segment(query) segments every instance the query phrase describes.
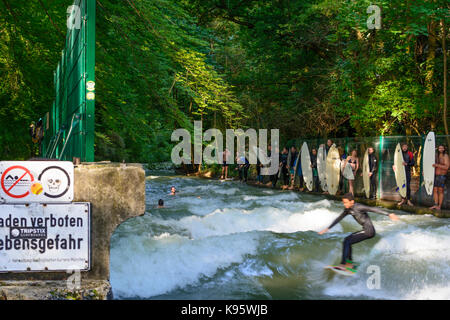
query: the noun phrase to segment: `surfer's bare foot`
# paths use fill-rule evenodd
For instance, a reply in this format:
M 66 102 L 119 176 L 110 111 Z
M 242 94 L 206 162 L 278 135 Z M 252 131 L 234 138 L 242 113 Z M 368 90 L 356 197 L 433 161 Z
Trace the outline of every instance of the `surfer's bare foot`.
M 414 205 L 409 199 L 407 202 L 408 207 L 409 206 L 414 206 Z
M 428 209 L 433 210 L 437 208 L 437 205 L 434 205 Z
M 400 206 L 402 205 L 405 204 L 406 201 L 404 199 L 397 204 Z

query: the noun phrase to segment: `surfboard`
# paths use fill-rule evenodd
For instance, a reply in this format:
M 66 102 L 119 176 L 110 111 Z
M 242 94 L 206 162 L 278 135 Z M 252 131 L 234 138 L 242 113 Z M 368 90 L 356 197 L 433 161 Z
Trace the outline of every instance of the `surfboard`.
M 366 149 L 363 160 L 362 168 L 363 178 L 364 191 L 367 199 L 368 198 L 370 197 L 370 186 L 369 167 L 369 158 L 368 149 Z
M 327 191 L 326 180 L 326 154 L 324 149 L 323 145 L 319 147 L 317 155 L 317 167 L 319 178 L 320 183 L 323 191 Z
M 305 184 L 309 191 L 312 191 L 313 187 L 313 172 L 312 172 L 310 156 L 309 150 L 306 142 L 304 142 L 301 149 L 301 163 L 303 176 Z
M 400 195 L 404 198 L 406 197 L 406 177 L 405 166 L 403 165 L 403 161 L 404 161 L 400 143 L 398 143 L 395 150 L 394 158 L 394 162 L 395 170 L 394 170 L 397 187 L 396 191 L 398 191 Z
M 326 172 L 327 190 L 331 195 L 335 195 L 339 187 L 340 171 L 340 163 L 341 161 L 339 156 L 339 152 L 334 143 L 328 151 L 326 168 Z
M 425 188 L 428 195 L 432 195 L 434 186 L 435 168 L 432 166 L 435 162 L 435 136 L 434 132 L 429 132 L 426 138 L 423 150 L 423 153 L 422 157 L 423 161 L 423 175 Z
M 341 275 L 348 276 L 352 276 L 357 273 L 355 269 L 343 268 L 339 266 L 335 265 L 330 265 L 325 267 L 324 268 L 332 271 Z
M 350 180 L 354 180 L 354 178 L 355 178 L 353 173 L 353 169 L 350 163 L 347 163 L 343 171 L 343 175 L 346 179 Z

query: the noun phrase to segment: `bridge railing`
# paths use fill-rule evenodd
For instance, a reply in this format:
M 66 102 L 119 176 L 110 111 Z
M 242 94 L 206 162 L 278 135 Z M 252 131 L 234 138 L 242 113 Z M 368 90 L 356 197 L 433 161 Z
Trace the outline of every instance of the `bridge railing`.
M 67 29 L 65 47 L 62 52 L 61 59 L 54 73 L 55 99 L 50 110 L 44 117 L 44 137 L 42 143 L 42 156 L 48 158 L 55 158 L 63 160 L 72 160 L 76 157 L 85 162 L 94 162 L 94 125 L 95 103 L 95 0 L 74 0 L 73 5 L 68 8 Z

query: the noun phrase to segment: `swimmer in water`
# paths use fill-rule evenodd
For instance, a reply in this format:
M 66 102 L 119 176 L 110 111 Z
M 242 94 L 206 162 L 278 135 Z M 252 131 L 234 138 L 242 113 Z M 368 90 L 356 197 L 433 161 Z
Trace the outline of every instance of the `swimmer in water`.
M 164 201 L 161 199 L 158 200 L 158 204 L 157 208 L 165 208 L 164 205 Z
M 171 192 L 170 195 L 176 195 L 176 189 L 173 185 L 171 188 Z

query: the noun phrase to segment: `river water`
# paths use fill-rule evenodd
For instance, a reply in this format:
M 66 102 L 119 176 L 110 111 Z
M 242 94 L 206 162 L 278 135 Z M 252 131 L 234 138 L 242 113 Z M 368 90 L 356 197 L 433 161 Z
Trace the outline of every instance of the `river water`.
M 146 190 L 147 211 L 144 216 L 131 219 L 120 225 L 111 238 L 111 283 L 115 299 L 450 299 L 450 219 L 439 219 L 432 216 L 418 216 L 398 211 L 401 221 L 395 222 L 384 216 L 370 212 L 377 234 L 374 238 L 353 246 L 353 257 L 360 265 L 355 276 L 347 277 L 335 274 L 322 267 L 340 262 L 343 239 L 350 233 L 362 229 L 349 215 L 329 232 L 321 236 L 316 233 L 330 224 L 343 210 L 342 203 L 306 194 L 246 186 L 236 182 L 224 182 L 177 176 L 154 175 L 147 177 Z M 154 208 L 159 198 L 164 199 L 167 207 L 162 209 Z M 168 194 L 172 185 L 179 191 L 175 197 Z

